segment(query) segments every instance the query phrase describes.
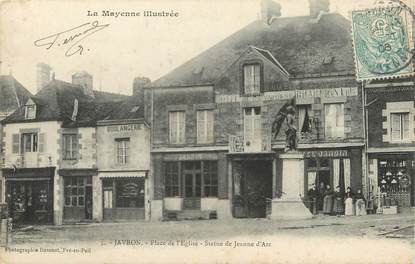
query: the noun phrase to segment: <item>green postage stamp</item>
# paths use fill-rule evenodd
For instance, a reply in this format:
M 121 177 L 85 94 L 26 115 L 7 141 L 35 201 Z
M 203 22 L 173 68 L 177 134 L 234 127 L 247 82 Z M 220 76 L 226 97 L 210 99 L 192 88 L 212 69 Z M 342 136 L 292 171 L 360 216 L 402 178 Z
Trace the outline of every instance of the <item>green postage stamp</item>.
M 412 19 L 408 19 L 409 16 L 404 9 L 398 6 L 388 7 L 355 11 L 352 12 L 352 31 L 355 51 L 356 73 L 358 80 L 369 80 L 385 78 L 408 76 L 414 74 L 413 53 L 413 39 L 411 27 Z

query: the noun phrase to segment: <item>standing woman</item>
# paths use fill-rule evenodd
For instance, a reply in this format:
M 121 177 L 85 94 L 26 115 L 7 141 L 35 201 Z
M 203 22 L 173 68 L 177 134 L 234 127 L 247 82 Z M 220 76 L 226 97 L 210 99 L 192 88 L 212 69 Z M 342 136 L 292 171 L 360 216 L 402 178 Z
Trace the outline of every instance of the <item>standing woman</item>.
M 354 215 L 355 212 L 353 202 L 353 195 L 352 191 L 350 187 L 347 187 L 347 189 L 345 195 L 345 215 L 347 216 Z
M 333 198 L 334 194 L 332 190 L 331 189 L 330 185 L 327 185 L 326 187 L 324 199 L 323 204 L 323 213 L 326 214 L 330 214 L 332 213 L 333 205 Z
M 333 208 L 333 215 L 337 215 L 338 216 L 343 214 L 344 212 L 343 202 L 343 198 L 344 194 L 341 192 L 340 187 L 341 186 L 336 186 L 336 189 L 334 193 Z
M 318 203 L 317 207 L 317 211 L 323 211 L 323 204 L 325 193 L 325 186 L 324 182 L 320 182 L 320 185 L 318 190 L 317 205 Z
M 360 188 L 359 190 L 358 188 L 357 193 L 355 196 L 355 200 L 356 214 L 358 216 L 362 215 L 366 215 L 365 200 L 365 199 Z

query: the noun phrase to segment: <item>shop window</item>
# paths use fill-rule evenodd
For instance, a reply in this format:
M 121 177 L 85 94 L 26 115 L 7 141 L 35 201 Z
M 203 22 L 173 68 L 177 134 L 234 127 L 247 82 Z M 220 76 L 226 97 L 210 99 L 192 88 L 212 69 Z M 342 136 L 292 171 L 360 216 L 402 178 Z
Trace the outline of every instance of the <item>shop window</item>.
M 23 152 L 37 152 L 38 150 L 38 137 L 37 133 L 26 133 L 22 134 L 22 146 Z
M 391 129 L 392 141 L 404 141 L 409 139 L 409 113 L 391 113 Z
M 325 104 L 325 137 L 328 138 L 344 138 L 344 104 L 340 103 L 335 103 L 333 104 Z
M 63 159 L 76 159 L 78 155 L 78 138 L 77 134 L 64 134 L 63 137 Z
M 298 128 L 301 135 L 304 135 L 311 132 L 311 116 L 310 118 L 311 110 L 311 105 L 309 104 L 305 105 L 299 105 L 297 106 L 298 120 Z
M 246 151 L 261 151 L 261 142 L 262 144 L 261 135 L 261 130 L 262 126 L 261 119 L 261 111 L 260 107 L 250 107 L 248 108 L 244 108 L 244 142 Z
M 115 138 L 116 148 L 116 156 L 117 160 L 116 160 L 118 164 L 127 164 L 129 160 L 129 151 L 130 139 L 128 138 L 117 138 L 116 140 Z
M 260 86 L 261 82 L 260 65 L 258 64 L 251 64 L 249 65 L 244 65 L 243 68 L 244 91 L 244 94 L 251 95 L 260 93 Z
M 85 206 L 85 177 L 68 177 L 64 178 L 64 188 L 65 206 L 70 206 L 74 207 L 81 206 L 79 207 Z
M 169 113 L 169 142 L 172 144 L 181 144 L 185 143 L 185 111 L 172 111 L 170 112 Z
M 197 111 L 197 143 L 201 144 L 212 143 L 213 141 L 214 114 L 213 110 L 199 110 L 201 111 Z
M 179 172 L 178 163 L 176 162 L 166 162 L 165 165 L 165 175 L 164 179 L 165 193 L 165 197 L 178 197 L 179 195 Z
M 217 162 L 215 161 L 204 161 L 203 164 L 203 169 L 204 189 L 204 196 L 207 197 L 217 197 L 218 193 L 218 181 L 217 166 Z
M 115 180 L 116 192 L 116 208 L 144 208 L 144 180 L 140 179 L 128 179 L 124 180 Z

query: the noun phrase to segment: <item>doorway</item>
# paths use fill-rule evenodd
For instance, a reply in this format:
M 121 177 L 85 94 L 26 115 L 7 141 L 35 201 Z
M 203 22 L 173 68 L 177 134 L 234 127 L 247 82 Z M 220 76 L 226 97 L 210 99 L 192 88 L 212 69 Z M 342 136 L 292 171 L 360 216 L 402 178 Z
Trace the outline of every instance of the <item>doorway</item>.
M 64 178 L 64 196 L 65 200 L 64 209 L 64 220 L 71 222 L 76 222 L 88 220 L 92 220 L 92 176 L 78 177 L 71 176 Z
M 266 218 L 267 204 L 272 198 L 272 161 L 268 160 L 245 160 L 241 161 L 235 162 L 234 167 L 237 170 L 234 170 L 234 204 L 233 202 L 234 217 L 261 218 Z
M 184 166 L 183 174 L 184 190 L 184 196 L 183 205 L 184 209 L 196 210 L 200 209 L 201 201 L 201 161 L 192 161 L 190 162 L 184 162 L 183 166 Z

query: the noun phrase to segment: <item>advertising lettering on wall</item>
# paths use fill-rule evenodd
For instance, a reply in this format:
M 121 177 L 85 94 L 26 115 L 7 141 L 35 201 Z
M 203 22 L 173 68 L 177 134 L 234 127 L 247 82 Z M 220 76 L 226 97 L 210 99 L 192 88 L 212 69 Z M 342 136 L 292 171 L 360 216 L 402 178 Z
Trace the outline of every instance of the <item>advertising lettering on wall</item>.
M 283 100 L 287 100 L 295 97 L 296 99 L 313 98 L 323 98 L 340 97 L 347 96 L 345 97 L 354 96 L 358 96 L 358 91 L 357 87 L 342 87 L 338 88 L 314 89 L 297 90 L 287 91 L 277 91 L 265 92 L 264 95 L 252 97 L 243 97 L 238 94 L 222 95 L 216 95 L 216 103 L 237 103 L 241 102 L 264 101 Z
M 109 133 L 114 132 L 122 132 L 138 130 L 142 129 L 140 124 L 127 124 L 125 125 L 121 125 L 109 126 L 108 125 L 107 130 Z

